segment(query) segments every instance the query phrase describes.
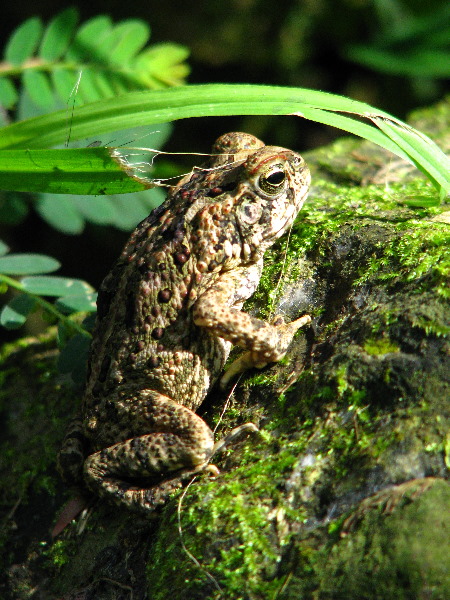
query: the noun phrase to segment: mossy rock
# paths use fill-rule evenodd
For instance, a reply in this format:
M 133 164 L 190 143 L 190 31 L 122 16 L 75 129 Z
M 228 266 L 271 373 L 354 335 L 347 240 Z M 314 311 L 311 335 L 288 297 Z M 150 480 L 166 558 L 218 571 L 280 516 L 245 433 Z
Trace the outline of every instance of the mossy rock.
M 25 340 L 4 350 L 2 405 L 6 428 L 1 451 L 4 514 L 4 570 L 8 575 L 0 596 L 13 599 L 32 598 L 37 588 L 42 598 L 148 598 L 153 600 L 221 598 L 234 599 L 442 599 L 450 597 L 448 570 L 450 491 L 447 479 L 450 462 L 449 419 L 450 380 L 449 312 L 450 239 L 448 206 L 440 204 L 436 190 L 416 172 L 369 143 L 344 139 L 308 155 L 315 185 L 289 237 L 282 239 L 267 258 L 261 286 L 245 309 L 267 318 L 280 312 L 290 319 L 307 312 L 313 316 L 313 326 L 297 336 L 286 358 L 277 365 L 248 373 L 239 382 L 219 427 L 219 437 L 246 420 L 256 422 L 261 432 L 235 443 L 217 462 L 222 474 L 217 479 L 197 478 L 187 489 L 176 492 L 163 508 L 145 518 L 97 501 L 83 524 L 73 523 L 53 543 L 47 534 L 67 496 L 55 473 L 54 460 L 69 414 L 76 410 L 77 396 L 55 373 L 54 337 L 50 334 L 40 340 Z M 431 132 L 444 147 L 448 142 L 449 102 L 416 114 L 414 118 L 425 129 L 436 112 L 441 128 Z M 214 388 L 201 410 L 204 418 L 212 425 L 218 421 L 227 395 Z

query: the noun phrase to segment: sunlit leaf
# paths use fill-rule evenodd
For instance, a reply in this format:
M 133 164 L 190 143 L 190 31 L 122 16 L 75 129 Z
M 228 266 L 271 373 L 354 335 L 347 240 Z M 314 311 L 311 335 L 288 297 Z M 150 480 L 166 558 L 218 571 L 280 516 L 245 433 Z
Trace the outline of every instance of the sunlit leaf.
M 255 115 L 296 115 L 343 129 L 361 136 L 416 164 L 435 183 L 450 192 L 450 161 L 429 138 L 386 113 L 361 102 L 335 95 L 309 89 L 253 85 L 210 84 L 189 86 L 148 92 L 133 92 L 80 107 L 74 114 L 71 123 L 71 139 L 78 139 L 93 135 L 102 135 L 108 131 L 122 129 L 132 126 L 142 126 L 184 118 L 200 116 Z M 0 148 L 41 147 L 61 143 L 67 135 L 67 111 L 62 111 L 3 128 L 0 140 Z M 371 125 L 370 120 L 374 121 L 380 128 Z M 386 124 L 391 122 L 397 125 L 392 127 Z M 362 122 L 361 116 L 369 122 Z
M 3 76 L 0 80 L 0 105 L 4 108 L 8 109 L 13 107 L 16 103 L 18 98 L 18 94 L 15 87 L 9 79 Z
M 372 119 L 378 126 L 383 131 L 394 141 L 397 142 L 408 155 L 413 163 L 432 179 L 450 192 L 450 163 L 448 158 L 436 144 L 428 143 L 429 139 L 412 128 L 405 124 L 394 119 L 390 119 L 375 117 Z M 449 168 L 446 173 L 442 173 L 442 165 L 447 165 Z
M 53 109 L 55 102 L 53 93 L 49 81 L 48 75 L 40 71 L 26 70 L 23 74 L 23 83 L 30 97 L 37 106 L 48 109 Z
M 109 57 L 111 61 L 120 64 L 125 64 L 140 50 L 144 47 L 150 35 L 150 29 L 147 24 L 140 20 L 130 20 L 120 22 L 114 29 L 114 35 L 115 41 Z
M 50 61 L 54 61 L 60 58 L 65 52 L 74 33 L 78 18 L 78 13 L 75 8 L 71 7 L 58 14 L 50 23 L 45 31 L 39 51 L 40 58 Z
M 165 87 L 169 85 L 185 83 L 182 75 L 179 81 L 174 80 L 175 69 L 187 75 L 187 66 L 180 64 L 175 68 L 170 61 L 165 65 L 161 63 L 161 70 L 157 78 L 141 76 L 139 69 L 148 70 L 147 65 L 135 61 L 149 36 L 149 27 L 146 22 L 138 19 L 128 19 L 113 25 L 109 16 L 99 16 L 89 20 L 76 30 L 78 16 L 76 8 L 68 8 L 55 16 L 43 33 L 43 27 L 39 19 L 29 19 L 14 32 L 6 48 L 6 59 L 0 72 L 0 104 L 6 108 L 13 108 L 21 97 L 18 113 L 24 119 L 58 107 L 62 103 L 80 104 L 114 96 L 132 90 Z M 25 90 L 16 89 L 14 80 L 20 77 Z M 0 126 L 4 121 L 0 113 Z M 157 51 L 156 58 L 162 53 Z
M 5 60 L 14 65 L 20 65 L 28 58 L 32 56 L 38 45 L 42 35 L 43 27 L 41 20 L 37 17 L 32 17 L 20 25 L 11 36 L 6 46 L 5 53 Z
M 102 147 L 93 147 L 91 148 L 50 150 L 0 151 L 0 189 L 7 190 L 64 194 L 106 194 L 127 193 L 147 189 L 152 184 L 132 178 L 127 165 L 114 158 L 115 150 Z M 49 199 L 37 210 L 46 212 L 49 219 L 62 217 L 61 210 L 66 211 L 62 200 Z M 63 226 L 72 231 L 77 228 L 73 219 Z
M 100 15 L 89 20 L 80 26 L 71 45 L 68 50 L 67 55 L 68 59 L 77 61 L 94 60 L 98 58 L 95 49 L 100 43 L 101 38 L 111 29 L 112 24 L 111 17 L 104 15 Z
M 136 77 L 147 85 L 153 87 L 155 82 L 166 85 L 180 85 L 190 72 L 188 65 L 184 61 L 189 57 L 189 51 L 186 47 L 170 43 L 166 43 L 153 46 L 146 49 L 136 57 L 134 64 L 136 71 Z

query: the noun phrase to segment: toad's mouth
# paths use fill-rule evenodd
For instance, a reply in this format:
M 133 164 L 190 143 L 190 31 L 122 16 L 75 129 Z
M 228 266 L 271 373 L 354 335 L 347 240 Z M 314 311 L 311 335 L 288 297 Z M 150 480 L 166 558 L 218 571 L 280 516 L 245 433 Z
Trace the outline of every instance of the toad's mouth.
M 277 228 L 273 227 L 268 229 L 267 233 L 263 237 L 263 239 L 272 238 L 278 239 L 280 237 L 292 226 L 299 213 L 302 208 L 307 196 L 307 192 L 302 195 L 300 199 L 295 202 L 295 204 L 291 202 L 286 204 L 286 209 L 284 212 L 282 217 L 278 219 L 280 224 Z
M 279 228 L 275 229 L 276 228 L 270 228 L 266 235 L 263 236 L 263 239 L 269 239 L 273 238 L 277 239 L 282 236 L 285 232 L 293 223 L 299 211 L 293 210 L 291 213 L 286 215 L 284 219 L 280 220 Z

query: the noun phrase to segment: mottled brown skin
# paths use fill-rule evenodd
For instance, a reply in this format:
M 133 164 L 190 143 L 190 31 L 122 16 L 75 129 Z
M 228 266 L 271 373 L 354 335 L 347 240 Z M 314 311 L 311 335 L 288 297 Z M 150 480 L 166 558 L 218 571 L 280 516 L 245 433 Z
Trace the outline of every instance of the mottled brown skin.
M 231 366 L 229 378 L 245 368 L 264 365 L 282 358 L 296 330 L 308 321 L 306 316 L 286 325 L 281 318 L 270 324 L 241 312 L 242 303 L 253 294 L 259 282 L 265 250 L 290 227 L 305 199 L 310 181 L 309 172 L 302 158 L 291 150 L 267 146 L 249 134 L 231 133 L 220 137 L 213 147 L 209 164 L 192 172 L 173 188 L 166 201 L 136 228 L 117 262 L 102 284 L 99 292 L 97 321 L 90 353 L 89 372 L 83 401 L 81 433 L 76 427 L 69 431 L 59 458 L 60 469 L 66 481 L 85 484 L 93 492 L 134 508 L 147 509 L 152 507 L 151 481 L 181 470 L 201 469 L 207 465 L 213 451 L 213 432 L 195 412 L 222 371 L 233 343 L 248 351 Z M 146 479 L 147 485 L 136 485 Z

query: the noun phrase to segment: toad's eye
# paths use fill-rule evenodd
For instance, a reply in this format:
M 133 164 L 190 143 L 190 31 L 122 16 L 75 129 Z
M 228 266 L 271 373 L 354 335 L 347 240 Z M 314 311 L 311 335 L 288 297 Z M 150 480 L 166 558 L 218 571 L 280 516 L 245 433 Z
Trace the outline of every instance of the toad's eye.
M 281 165 L 274 165 L 260 176 L 258 183 L 260 188 L 266 193 L 270 195 L 274 195 L 280 192 L 283 187 L 286 180 L 286 175 L 284 170 Z

